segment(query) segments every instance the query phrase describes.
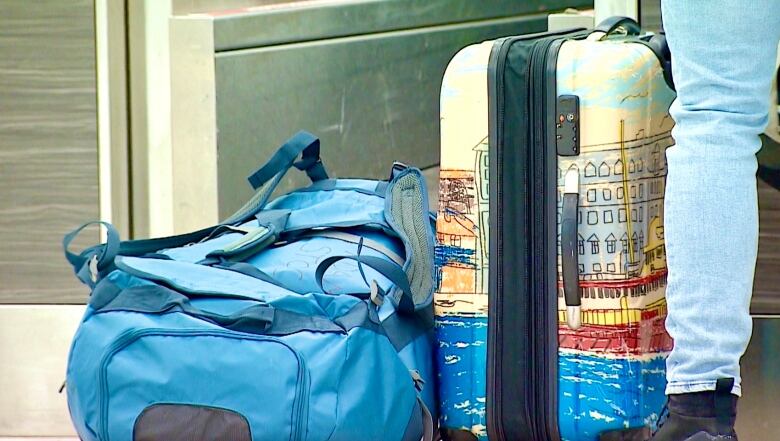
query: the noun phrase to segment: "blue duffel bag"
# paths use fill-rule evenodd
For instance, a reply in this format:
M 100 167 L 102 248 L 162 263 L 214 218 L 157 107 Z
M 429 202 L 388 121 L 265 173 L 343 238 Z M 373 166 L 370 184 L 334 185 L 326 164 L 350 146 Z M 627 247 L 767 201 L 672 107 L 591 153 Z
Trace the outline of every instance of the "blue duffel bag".
M 319 158 L 319 140 L 301 131 L 278 150 L 269 162 L 248 178 L 257 192 L 241 210 L 219 225 L 175 237 L 121 242 L 115 229 L 107 223 L 107 242 L 76 254 L 69 251 L 69 244 L 86 224 L 64 238 L 65 252 L 79 279 L 93 289 L 88 306 L 70 350 L 66 383 L 71 417 L 82 441 L 303 440 L 388 440 L 413 441 L 433 439 L 435 417 L 427 409 L 436 409 L 432 357 L 433 230 L 424 180 L 419 170 L 395 163 L 390 180 L 329 179 Z M 288 170 L 293 167 L 305 171 L 314 183 L 269 201 L 272 193 Z

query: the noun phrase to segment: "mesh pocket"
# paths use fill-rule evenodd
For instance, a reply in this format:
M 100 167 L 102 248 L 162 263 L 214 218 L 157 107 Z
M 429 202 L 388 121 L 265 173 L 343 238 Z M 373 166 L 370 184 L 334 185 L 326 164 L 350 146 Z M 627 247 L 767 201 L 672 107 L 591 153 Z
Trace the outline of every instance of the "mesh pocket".
M 433 240 L 431 236 L 429 213 L 425 197 L 424 181 L 418 172 L 410 172 L 400 177 L 395 183 L 392 189 L 391 195 L 390 214 L 394 225 L 405 238 L 411 249 L 411 265 L 406 269 L 411 285 L 415 306 L 427 302 L 431 295 L 434 281 L 433 254 Z
M 133 441 L 251 441 L 249 425 L 245 417 L 237 413 L 224 409 L 200 406 L 179 404 L 155 404 L 146 408 L 139 416 L 135 423 Z

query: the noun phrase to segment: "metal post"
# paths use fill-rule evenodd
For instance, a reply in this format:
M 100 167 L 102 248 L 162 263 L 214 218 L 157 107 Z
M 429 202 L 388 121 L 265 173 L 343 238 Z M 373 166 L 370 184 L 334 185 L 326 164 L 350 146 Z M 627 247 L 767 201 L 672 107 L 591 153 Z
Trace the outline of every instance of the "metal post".
M 574 9 L 568 9 L 562 13 L 550 14 L 548 17 L 548 31 L 553 31 L 574 28 L 578 28 L 582 27 L 587 28 L 594 28 L 594 10 L 589 10 L 581 11 Z
M 640 11 L 639 0 L 594 0 L 595 18 L 595 23 L 599 23 L 612 16 L 624 16 L 632 18 L 639 21 L 640 15 Z

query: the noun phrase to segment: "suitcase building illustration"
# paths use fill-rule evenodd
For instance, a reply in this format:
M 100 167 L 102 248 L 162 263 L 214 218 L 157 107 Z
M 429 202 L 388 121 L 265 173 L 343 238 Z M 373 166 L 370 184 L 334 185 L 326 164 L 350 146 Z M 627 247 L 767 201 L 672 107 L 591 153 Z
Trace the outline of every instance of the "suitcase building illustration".
M 446 69 L 441 94 L 442 149 L 436 255 L 438 288 L 436 298 L 441 425 L 450 439 L 549 440 L 644 439 L 657 420 L 665 399 L 665 358 L 673 343 L 664 328 L 666 271 L 663 226 L 663 199 L 666 170 L 665 151 L 673 143 L 668 109 L 674 98 L 663 37 L 640 35 L 638 25 L 629 19 L 613 18 L 595 30 L 579 30 L 514 37 L 469 46 L 458 53 Z

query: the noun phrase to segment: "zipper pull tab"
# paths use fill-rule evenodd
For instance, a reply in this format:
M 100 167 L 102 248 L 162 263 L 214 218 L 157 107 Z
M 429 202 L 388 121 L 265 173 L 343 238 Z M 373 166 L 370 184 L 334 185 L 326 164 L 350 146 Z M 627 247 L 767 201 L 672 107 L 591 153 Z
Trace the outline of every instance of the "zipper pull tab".
M 410 372 L 412 379 L 416 389 L 419 392 L 417 393 L 422 392 L 425 382 L 418 371 L 416 370 L 411 370 L 408 372 Z

